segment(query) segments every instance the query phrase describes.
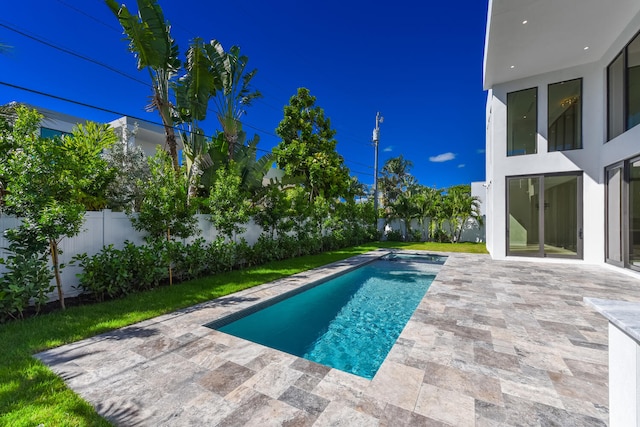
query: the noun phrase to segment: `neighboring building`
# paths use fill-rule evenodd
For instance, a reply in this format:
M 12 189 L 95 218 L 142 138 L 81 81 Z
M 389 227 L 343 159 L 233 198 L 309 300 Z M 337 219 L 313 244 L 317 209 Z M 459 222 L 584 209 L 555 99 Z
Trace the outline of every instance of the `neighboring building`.
M 129 137 L 128 142 L 131 145 L 140 146 L 148 157 L 154 155 L 157 146 L 165 147 L 165 136 L 163 126 L 152 124 L 138 120 L 125 116 L 108 123 L 119 133 L 125 128 L 130 132 L 136 131 Z M 41 135 L 44 137 L 53 137 L 71 133 L 73 128 L 77 124 L 85 124 L 87 120 L 55 111 L 35 106 L 28 106 L 37 110 L 43 117 L 41 124 Z M 180 139 L 177 134 L 178 150 L 183 149 Z
M 494 259 L 515 256 L 576 258 L 591 263 L 608 263 L 640 271 L 640 125 L 640 49 L 640 0 L 490 0 L 485 43 L 484 70 L 484 87 L 488 92 L 486 115 L 486 225 L 487 247 Z

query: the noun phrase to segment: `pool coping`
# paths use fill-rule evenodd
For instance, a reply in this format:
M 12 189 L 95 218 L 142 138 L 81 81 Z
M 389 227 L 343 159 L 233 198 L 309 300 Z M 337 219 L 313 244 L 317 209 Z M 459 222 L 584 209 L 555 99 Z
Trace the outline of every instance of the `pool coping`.
M 530 416 L 542 424 L 545 419 L 577 424 L 607 425 L 607 374 L 606 320 L 582 303 L 583 296 L 634 299 L 639 280 L 595 266 L 572 267 L 496 261 L 485 255 L 431 252 L 449 257 L 372 381 L 210 329 L 203 324 L 295 288 L 336 269 L 347 269 L 389 251 L 378 250 L 262 285 L 35 355 L 66 381 L 67 385 L 95 407 L 98 413 L 117 425 L 315 425 L 385 426 L 398 425 L 515 425 Z

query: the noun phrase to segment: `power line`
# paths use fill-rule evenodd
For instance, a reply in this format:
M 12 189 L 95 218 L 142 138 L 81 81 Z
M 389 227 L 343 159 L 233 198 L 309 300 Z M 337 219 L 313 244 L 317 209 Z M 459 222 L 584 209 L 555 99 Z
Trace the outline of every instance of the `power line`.
M 41 37 L 30 34 L 18 28 L 6 24 L 0 21 L 0 26 L 6 29 L 51 48 L 99 66 L 143 85 L 149 88 L 153 88 L 150 84 L 114 67 L 74 51 L 70 49 L 59 46 Z M 37 94 L 91 108 L 117 115 L 125 116 L 127 115 L 110 110 L 46 93 L 5 83 L 4 85 L 31 92 Z M 61 0 L 56 0 L 61 4 L 117 32 L 121 32 L 119 30 L 92 15 L 81 10 Z M 273 137 L 279 138 L 279 136 L 273 133 L 252 125 L 247 122 L 243 122 L 238 119 L 237 121 L 243 125 Z M 165 126 L 161 123 L 153 122 L 149 120 L 131 116 L 128 116 L 134 119 L 161 126 Z M 371 166 L 354 161 L 350 161 L 344 160 L 364 167 L 371 168 Z M 263 101 L 262 103 L 275 110 L 279 109 Z M 207 105 L 207 111 L 216 112 Z M 269 151 L 256 148 L 258 150 L 267 153 L 272 153 Z M 362 143 L 353 139 L 354 142 L 365 145 L 369 144 Z
M 60 46 L 49 41 L 40 36 L 30 34 L 25 31 L 7 24 L 6 21 L 0 21 L 0 27 L 4 28 L 22 36 L 51 48 L 88 62 L 97 65 L 126 78 L 141 84 L 153 90 L 152 85 L 119 69 L 97 60 L 64 47 Z M 91 19 L 116 32 L 120 33 L 120 30 L 89 14 L 61 0 L 56 0 L 61 4 Z M 349 140 L 361 145 L 369 146 L 371 144 L 361 142 L 353 136 L 343 132 L 338 128 L 335 129 L 339 131 Z M 262 98 L 258 98 L 258 102 L 271 108 L 275 111 L 280 111 L 282 110 L 266 102 L 264 102 Z M 273 136 L 277 136 L 270 132 L 255 128 Z M 214 112 L 215 111 L 207 106 L 208 111 Z M 190 32 L 183 28 L 184 31 Z M 253 127 L 247 124 L 248 127 Z
M 119 33 L 121 33 L 121 29 L 113 26 L 107 23 L 80 9 L 61 0 L 57 0 L 58 2 L 59 3 L 72 10 L 87 17 L 92 20 L 106 27 Z
M 101 107 L 83 102 L 74 100 L 68 98 L 29 88 L 2 81 L 0 81 L 0 85 L 46 97 L 77 105 L 122 117 L 122 116 L 129 117 L 135 120 L 159 126 L 164 127 L 164 124 L 159 122 L 155 122 L 151 120 L 138 117 L 113 110 Z M 272 150 L 267 150 L 256 147 L 254 149 L 257 151 L 270 154 L 274 154 Z M 371 174 L 361 172 L 351 171 L 363 175 L 374 176 Z M 183 129 L 174 126 L 174 130 L 181 132 L 183 132 Z M 213 136 L 209 135 L 202 135 L 206 138 L 213 139 Z M 345 162 L 353 162 L 343 157 Z M 239 121 L 243 125 L 251 126 Z M 259 129 L 254 127 L 252 128 Z
M 0 21 L 0 27 L 1 27 L 49 47 L 67 54 L 100 66 L 106 69 L 116 73 L 129 79 L 137 82 L 149 87 L 152 87 L 148 83 L 126 73 L 116 68 L 109 65 L 86 56 L 73 51 L 69 49 L 58 46 L 41 38 L 32 35 L 3 23 L 3 21 Z

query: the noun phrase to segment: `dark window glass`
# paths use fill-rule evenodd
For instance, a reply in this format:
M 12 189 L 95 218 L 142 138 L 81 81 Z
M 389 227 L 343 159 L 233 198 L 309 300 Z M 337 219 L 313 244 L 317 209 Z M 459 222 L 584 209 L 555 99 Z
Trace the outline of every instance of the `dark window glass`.
M 622 52 L 609 66 L 607 71 L 608 81 L 608 139 L 610 140 L 624 132 L 624 68 L 625 56 Z
M 533 88 L 507 94 L 507 155 L 512 156 L 530 154 L 536 153 L 537 129 L 537 88 Z
M 607 68 L 607 74 L 608 140 L 612 139 L 640 123 L 640 34 L 638 34 L 631 41 L 611 63 Z
M 48 128 L 41 127 L 41 137 L 46 138 L 50 138 L 59 137 L 64 135 L 68 133 Z
M 578 79 L 549 85 L 548 90 L 548 151 L 560 151 L 578 149 L 582 148 L 582 79 Z
M 640 266 L 640 160 L 630 161 L 629 170 L 628 196 L 629 224 L 629 264 L 633 266 Z
M 607 261 L 619 264 L 623 262 L 622 253 L 622 226 L 623 222 L 622 207 L 623 175 L 623 170 L 622 165 L 608 168 L 606 172 L 607 186 L 606 190 L 607 198 L 606 212 L 607 214 L 607 235 Z
M 629 129 L 639 124 L 640 124 L 640 34 L 627 46 L 627 85 L 626 89 L 627 103 L 628 108 L 627 113 L 627 124 L 626 129 Z

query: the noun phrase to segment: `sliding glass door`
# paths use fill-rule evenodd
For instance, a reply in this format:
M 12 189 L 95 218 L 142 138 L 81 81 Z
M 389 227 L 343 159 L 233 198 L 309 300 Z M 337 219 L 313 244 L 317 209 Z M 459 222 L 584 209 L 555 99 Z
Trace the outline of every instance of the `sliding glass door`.
M 507 206 L 507 255 L 582 258 L 582 174 L 554 174 L 507 178 L 508 183 Z
M 640 159 L 629 161 L 628 176 L 628 232 L 629 252 L 628 261 L 629 265 L 638 269 L 640 268 Z
M 610 167 L 606 171 L 606 262 L 620 266 L 624 266 L 623 251 L 622 225 L 623 223 L 623 187 L 624 181 L 623 176 L 623 164 L 621 163 Z

